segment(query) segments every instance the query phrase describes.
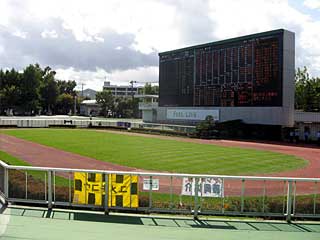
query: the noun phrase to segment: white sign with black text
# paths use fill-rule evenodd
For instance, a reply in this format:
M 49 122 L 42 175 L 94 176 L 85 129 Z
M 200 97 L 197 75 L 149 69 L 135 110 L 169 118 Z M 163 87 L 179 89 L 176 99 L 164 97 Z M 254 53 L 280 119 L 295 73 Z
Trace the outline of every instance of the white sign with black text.
M 206 117 L 210 115 L 211 116 L 212 116 L 215 121 L 219 121 L 219 110 L 201 110 L 189 109 L 191 110 L 185 109 L 167 109 L 167 119 L 187 120 L 205 120 Z
M 198 180 L 198 196 L 207 197 L 223 197 L 224 195 L 224 190 L 221 178 L 203 178 Z M 195 182 L 196 182 L 195 178 L 183 178 L 182 188 L 181 195 L 191 196 L 195 196 L 196 186 Z
M 159 190 L 159 179 L 152 179 L 151 182 L 152 186 L 152 190 L 155 191 Z M 147 179 L 143 179 L 143 190 L 150 190 L 150 180 L 148 177 Z

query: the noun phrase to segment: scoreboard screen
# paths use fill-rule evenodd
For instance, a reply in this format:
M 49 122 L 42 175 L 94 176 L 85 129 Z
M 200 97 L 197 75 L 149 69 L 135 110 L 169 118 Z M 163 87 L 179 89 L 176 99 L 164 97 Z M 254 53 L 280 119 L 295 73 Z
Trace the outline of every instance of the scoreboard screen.
M 253 106 L 282 106 L 282 89 L 283 81 L 282 76 L 283 54 L 283 30 L 279 30 L 270 32 L 246 36 L 172 51 L 159 54 L 159 83 L 160 89 L 159 106 L 169 107 L 174 106 L 206 106 L 229 107 L 244 106 L 248 107 Z

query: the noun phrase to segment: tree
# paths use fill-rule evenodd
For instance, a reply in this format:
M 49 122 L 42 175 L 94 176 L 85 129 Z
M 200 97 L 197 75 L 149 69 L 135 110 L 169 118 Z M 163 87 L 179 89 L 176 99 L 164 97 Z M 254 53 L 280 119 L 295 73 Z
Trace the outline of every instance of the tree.
M 140 93 L 143 94 L 158 95 L 159 93 L 159 86 L 153 86 L 149 83 L 146 83 L 144 87 L 140 90 Z
M 101 109 L 101 114 L 106 117 L 107 117 L 109 111 L 113 111 L 114 109 L 114 98 L 110 90 L 104 90 L 100 92 L 97 92 L 96 96 L 96 100 L 99 105 L 100 105 L 102 110 Z
M 56 105 L 56 109 L 57 113 L 62 114 L 67 114 L 73 109 L 74 101 L 74 96 L 71 95 L 66 93 L 62 93 L 64 94 L 60 94 L 57 98 Z
M 22 73 L 19 72 L 14 69 L 4 71 L 0 68 L 0 114 L 2 114 L 8 109 L 12 109 L 20 114 L 35 114 L 40 108 L 44 111 L 51 113 L 51 111 L 56 112 L 65 113 L 73 108 L 73 99 L 70 109 L 70 95 L 72 99 L 76 96 L 76 91 L 73 89 L 77 86 L 75 81 L 59 81 L 55 80 L 55 76 L 56 72 L 49 67 L 41 68 L 39 64 L 34 64 L 26 67 Z M 57 106 L 57 99 L 59 95 L 59 106 Z
M 206 116 L 205 120 L 201 122 L 196 126 L 196 130 L 195 132 L 197 137 L 207 139 L 216 138 L 219 136 L 219 132 L 215 129 L 216 125 L 214 120 L 212 116 L 211 115 L 207 115 L 209 116 Z
M 295 79 L 295 109 L 298 109 L 306 111 L 320 111 L 320 78 L 315 78 L 310 76 L 306 67 L 302 69 L 298 68 L 296 72 Z
M 52 110 L 54 110 L 59 93 L 57 83 L 54 78 L 56 73 L 55 71 L 52 71 L 50 67 L 46 67 L 43 72 L 42 82 L 41 83 L 40 88 L 40 92 L 42 109 L 46 109 L 46 113 L 52 114 Z
M 63 80 L 58 80 L 57 82 L 57 86 L 59 90 L 60 95 L 61 94 L 64 93 L 69 94 L 73 96 L 77 95 L 76 94 L 76 91 L 74 89 L 76 86 L 77 85 L 75 81 L 70 81 L 72 80 L 67 81 Z
M 39 92 L 39 88 L 42 77 L 42 71 L 39 65 L 35 64 L 36 65 L 29 65 L 24 71 L 21 80 L 20 90 L 21 92 L 20 106 L 23 112 L 28 115 L 31 114 L 35 114 L 37 111 L 39 107 L 39 103 L 40 97 Z
M 126 118 L 132 118 L 137 117 L 136 115 L 138 112 L 138 99 L 127 98 L 121 97 L 117 97 L 115 100 L 115 107 L 114 109 L 116 116 Z
M 18 104 L 19 104 L 21 92 L 20 91 L 20 82 L 21 76 L 22 74 L 18 72 L 14 69 L 9 70 L 11 71 L 8 70 L 4 72 L 5 71 L 0 70 L 0 113 L 3 113 L 5 110 L 10 109 L 15 109 Z

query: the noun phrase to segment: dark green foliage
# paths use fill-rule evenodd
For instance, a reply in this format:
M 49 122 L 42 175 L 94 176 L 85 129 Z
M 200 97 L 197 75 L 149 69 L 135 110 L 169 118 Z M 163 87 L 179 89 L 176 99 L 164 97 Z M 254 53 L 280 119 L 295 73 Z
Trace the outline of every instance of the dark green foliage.
M 114 98 L 111 92 L 112 91 L 106 90 L 102 90 L 104 91 L 98 92 L 96 94 L 96 99 L 97 103 L 101 106 L 101 115 L 107 117 L 109 113 L 113 112 L 114 108 Z
M 320 78 L 310 77 L 310 76 L 306 67 L 302 69 L 298 68 L 296 72 L 295 81 L 295 108 L 299 110 L 308 111 L 314 111 L 319 112 L 320 110 Z
M 202 130 L 204 135 L 210 133 L 207 129 L 211 129 L 215 137 L 227 138 L 246 139 L 252 139 L 275 140 L 281 140 L 281 126 L 275 125 L 248 124 L 239 119 L 237 120 L 233 120 L 222 122 L 217 122 L 213 125 L 209 124 L 205 121 L 197 126 L 198 132 L 197 137 L 204 138 L 210 138 L 208 137 L 204 137 L 198 133 Z
M 40 111 L 44 114 L 53 114 L 58 113 L 65 114 L 69 112 L 69 110 L 73 108 L 74 97 L 76 93 L 74 89 L 76 85 L 76 81 L 60 81 L 55 79 L 56 72 L 49 67 L 41 68 L 39 64 L 34 64 L 26 67 L 23 72 L 19 72 L 14 69 L 4 71 L 0 68 L 0 115 L 7 114 L 12 111 L 14 115 L 32 115 L 36 114 Z M 70 103 L 70 98 L 72 99 L 72 103 Z
M 42 109 L 46 112 L 51 115 L 53 110 L 56 105 L 57 98 L 59 94 L 57 83 L 54 78 L 54 77 L 56 73 L 52 71 L 50 67 L 46 67 L 43 72 L 43 79 L 40 86 L 40 93 L 41 103 Z
M 74 101 L 74 97 L 71 95 L 67 93 L 62 93 L 57 97 L 56 104 L 56 113 L 59 114 L 68 114 L 71 110 L 73 107 Z
M 208 139 L 217 138 L 219 135 L 219 133 L 215 127 L 216 125 L 212 116 L 208 115 L 205 120 L 199 123 L 196 127 L 196 136 L 200 138 Z
M 116 116 L 118 117 L 129 118 L 133 117 L 133 107 L 134 109 L 132 98 L 129 98 L 119 97 L 115 99 L 115 108 L 114 106 Z
M 146 83 L 144 87 L 145 88 L 143 88 L 139 90 L 139 94 L 152 95 L 158 95 L 159 93 L 159 86 L 153 86 L 149 83 Z

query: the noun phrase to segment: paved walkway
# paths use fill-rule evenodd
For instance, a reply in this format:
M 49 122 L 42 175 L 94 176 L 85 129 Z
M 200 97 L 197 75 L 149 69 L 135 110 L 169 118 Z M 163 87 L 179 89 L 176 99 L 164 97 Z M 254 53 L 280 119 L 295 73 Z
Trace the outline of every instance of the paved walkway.
M 288 224 L 284 222 L 258 221 L 223 220 L 215 219 L 195 221 L 190 218 L 182 217 L 169 217 L 126 215 L 114 215 L 106 216 L 99 213 L 94 213 L 74 211 L 56 210 L 49 212 L 45 209 L 35 208 L 11 207 L 5 210 L 0 216 L 0 239 L 33 239 L 37 240 L 66 239 L 88 240 L 89 239 L 105 239 L 156 240 L 165 239 L 186 240 L 190 239 L 203 240 L 237 240 L 242 239 L 251 240 L 272 240 L 276 239 L 289 240 L 296 240 L 301 239 L 312 240 L 316 240 L 320 239 L 320 223 L 302 223 Z

